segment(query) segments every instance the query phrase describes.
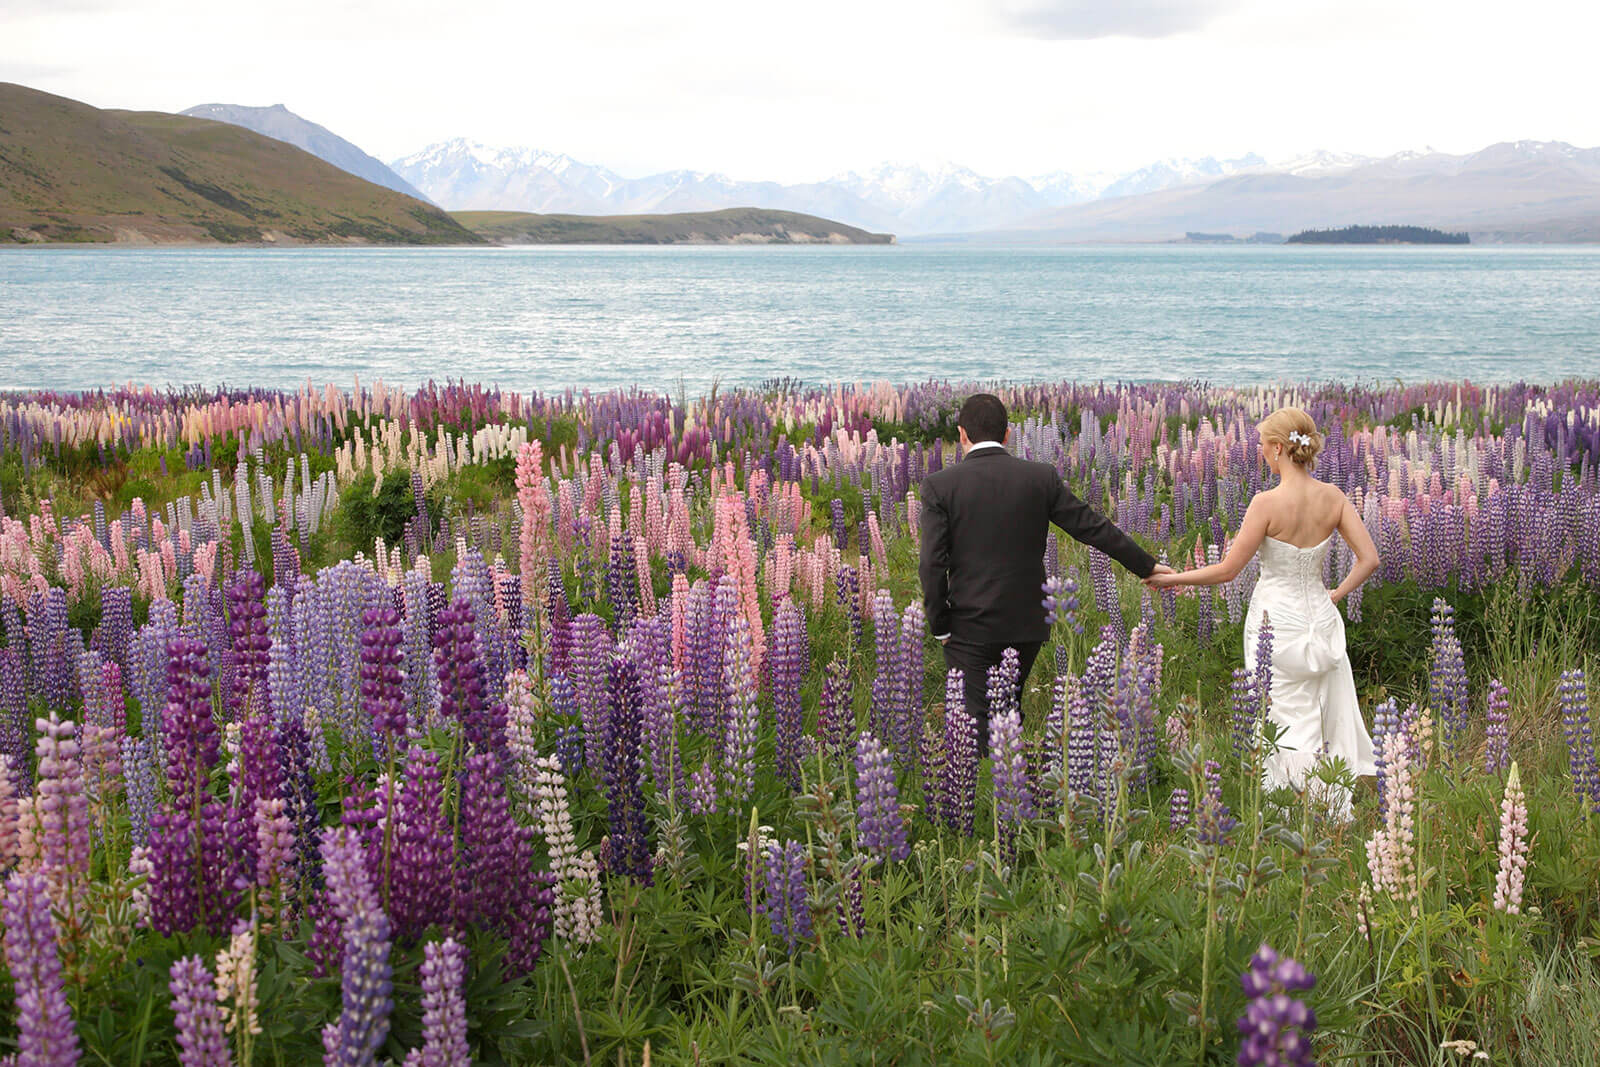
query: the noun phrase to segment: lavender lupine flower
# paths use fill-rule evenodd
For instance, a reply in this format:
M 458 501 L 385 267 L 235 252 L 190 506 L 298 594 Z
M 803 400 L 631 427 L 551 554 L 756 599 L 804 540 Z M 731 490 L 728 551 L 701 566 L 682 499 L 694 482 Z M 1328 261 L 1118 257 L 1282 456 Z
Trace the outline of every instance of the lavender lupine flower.
M 1263 611 L 1259 626 L 1254 658 L 1254 674 L 1253 685 L 1257 706 L 1255 712 L 1257 732 L 1267 719 L 1271 709 L 1272 669 L 1274 654 L 1274 633 L 1269 615 Z
M 1512 762 L 1505 788 L 1501 812 L 1499 852 L 1499 860 L 1493 904 L 1495 909 L 1513 915 L 1520 914 L 1524 882 L 1528 863 L 1527 805 L 1517 765 Z
M 960 669 L 952 669 L 947 673 L 944 724 L 945 736 L 944 743 L 945 761 L 939 781 L 940 814 L 951 831 L 970 837 L 974 829 L 976 784 L 978 774 L 977 723 L 965 707 L 964 676 Z
M 765 891 L 761 909 L 768 919 L 774 935 L 785 942 L 789 953 L 793 955 L 799 943 L 809 941 L 814 934 L 806 885 L 806 848 L 798 841 L 790 840 L 781 844 L 771 842 L 764 857 Z
M 1316 1028 L 1315 1014 L 1302 1000 L 1292 997 L 1292 993 L 1310 991 L 1316 980 L 1301 964 L 1289 957 L 1281 957 L 1263 943 L 1240 978 L 1243 991 L 1251 1000 L 1237 1025 L 1242 1037 L 1237 1063 L 1244 1067 L 1308 1067 L 1315 1063 L 1310 1035 Z
M 25 661 L 15 647 L 2 647 L 0 651 L 0 753 L 9 756 L 19 778 L 19 783 L 25 786 L 31 781 L 28 754 L 31 722 L 27 706 Z
M 5 882 L 3 907 L 5 959 L 13 980 L 19 1049 L 14 1062 L 31 1067 L 69 1067 L 78 1063 L 79 1045 L 65 991 L 55 928 L 52 920 L 49 884 L 45 872 L 14 873 Z
M 910 853 L 906 829 L 899 807 L 899 800 L 891 755 L 869 730 L 862 733 L 857 742 L 855 757 L 857 776 L 857 796 L 859 844 L 862 849 L 893 861 L 904 860 Z
M 786 599 L 778 609 L 773 627 L 772 646 L 768 659 L 771 671 L 771 687 L 776 737 L 776 772 L 795 790 L 800 789 L 799 745 L 803 730 L 803 710 L 800 691 L 804 670 L 805 619 L 803 611 L 791 600 Z
M 1254 674 L 1242 668 L 1235 668 L 1232 673 L 1231 691 L 1231 738 L 1235 755 L 1244 760 L 1254 749 L 1259 725 L 1256 716 L 1259 705 Z
M 1575 793 L 1580 801 L 1592 803 L 1596 811 L 1600 811 L 1600 772 L 1590 718 L 1590 708 L 1587 693 L 1585 672 L 1580 669 L 1563 671 L 1559 687 L 1563 716 L 1564 732 L 1569 750 L 1569 764 Z
M 749 628 L 742 616 L 735 615 L 730 618 L 726 642 L 724 683 L 726 714 L 722 748 L 725 795 L 735 801 L 748 800 L 754 789 L 755 753 L 759 716 Z
M 896 738 L 895 747 L 908 761 L 915 758 L 917 740 L 922 735 L 925 718 L 923 704 L 924 647 L 926 630 L 925 610 L 920 600 L 912 599 L 901 615 L 901 630 L 897 653 L 895 694 L 897 706 L 895 716 Z
M 471 1055 L 468 1043 L 464 1000 L 462 991 L 467 953 L 466 947 L 452 938 L 441 941 L 431 941 L 424 948 L 424 961 L 421 966 L 423 1045 L 411 1051 L 405 1062 L 406 1067 L 471 1067 Z
M 1506 686 L 1498 678 L 1490 680 L 1486 701 L 1486 731 L 1485 770 L 1492 775 L 1506 768 L 1510 762 L 1508 725 L 1509 711 L 1509 694 Z
M 1090 551 L 1090 574 L 1096 606 L 1108 615 L 1109 621 L 1117 636 L 1116 644 L 1120 647 L 1126 644 L 1127 634 L 1111 559 L 1102 552 Z
M 838 498 L 833 498 L 830 503 L 831 528 L 836 550 L 843 552 L 848 548 L 848 531 L 843 501 Z
M 572 677 L 580 710 L 585 746 L 585 763 L 593 769 L 601 768 L 604 756 L 603 745 L 606 729 L 605 717 L 608 713 L 609 664 L 612 652 L 612 643 L 603 620 L 596 615 L 585 613 L 573 621 Z
M 1468 703 L 1468 686 L 1461 644 L 1455 632 L 1453 608 L 1441 598 L 1435 598 L 1432 607 L 1432 640 L 1430 652 L 1429 709 L 1442 726 L 1445 739 L 1452 749 L 1467 725 Z
M 1083 625 L 1079 616 L 1079 589 L 1076 575 L 1049 577 L 1042 587 L 1044 607 L 1048 623 L 1053 627 L 1069 628 L 1076 633 L 1083 633 Z
M 130 641 L 133 635 L 132 590 L 128 586 L 108 585 L 101 589 L 101 620 L 99 628 L 101 650 L 109 662 L 116 663 L 126 673 L 129 669 L 128 655 Z
M 897 713 L 898 709 L 897 690 L 900 677 L 898 666 L 900 631 L 892 597 L 887 589 L 879 589 L 873 601 L 873 619 L 875 651 L 875 672 L 871 687 L 871 701 L 868 720 L 870 729 L 895 751 L 898 742 Z
M 149 843 L 150 819 L 156 808 L 156 774 L 148 738 L 123 737 L 122 754 L 131 839 L 134 847 L 147 847 Z
M 387 755 L 394 755 L 406 732 L 407 721 L 400 664 L 403 657 L 398 612 L 391 607 L 364 611 L 360 669 L 362 705 L 374 735 Z
M 1379 704 L 1374 711 L 1373 741 L 1376 783 L 1380 813 L 1387 811 L 1387 787 L 1388 773 L 1387 762 L 1384 755 L 1384 738 L 1389 735 L 1399 733 L 1402 729 L 1397 702 L 1392 698 Z
M 848 667 L 835 655 L 830 660 L 825 670 L 818 712 L 818 739 L 828 752 L 841 752 L 849 742 L 855 726 Z
M 994 781 L 995 814 L 1003 853 L 1009 858 L 1015 858 L 1017 837 L 1024 826 L 1039 815 L 1023 748 L 1020 717 L 1016 710 L 1008 708 L 993 716 L 991 722 Z M 995 697 L 991 690 L 991 703 Z
M 1003 652 L 999 664 L 988 669 L 986 691 L 989 714 L 988 721 L 980 724 L 979 750 L 981 755 L 987 755 L 990 750 L 990 730 L 995 719 L 1009 710 L 1017 712 L 1020 721 L 1020 661 L 1016 648 L 1008 647 Z
M 42 864 L 50 879 L 55 904 L 60 910 L 76 914 L 88 890 L 91 855 L 90 821 L 79 742 L 76 736 L 76 723 L 60 720 L 53 709 L 49 718 L 35 720 L 38 733 L 35 745 L 37 764 L 36 807 Z
M 416 938 L 431 924 L 448 920 L 447 905 L 450 898 L 453 849 L 450 826 L 446 816 L 438 753 L 417 745 L 408 750 L 395 821 L 389 899 L 396 934 L 405 941 Z
M 179 636 L 168 643 L 168 691 L 162 731 L 167 758 L 167 778 L 175 805 L 181 808 L 190 806 L 199 795 L 206 791 L 212 769 L 220 755 L 220 736 L 212 715 L 210 673 L 203 642 Z
M 215 979 L 199 955 L 194 955 L 174 961 L 169 970 L 169 988 L 175 1021 L 178 1061 L 182 1067 L 225 1067 L 233 1062 L 224 1028 L 223 1012 Z
M 859 582 L 860 576 L 856 568 L 848 565 L 842 565 L 837 572 L 835 579 L 836 598 L 845 612 L 850 628 L 850 638 L 852 647 L 861 645 L 864 633 L 864 622 L 862 614 Z
M 227 589 L 228 625 L 232 643 L 232 671 L 225 704 L 229 715 L 235 720 L 241 719 L 252 710 L 269 708 L 267 684 L 270 643 L 267 632 L 264 582 L 260 574 L 251 568 L 240 572 Z
M 393 1003 L 389 919 L 380 906 L 376 889 L 372 884 L 362 846 L 345 829 L 331 829 L 325 833 L 321 851 L 330 899 L 343 928 L 343 960 L 341 966 L 342 1011 L 338 1020 L 323 1029 L 324 1063 L 330 1067 L 354 1067 L 375 1064 L 377 1053 L 386 1040 Z
M 694 815 L 707 815 L 716 813 L 718 806 L 717 773 L 708 760 L 701 763 L 701 767 L 690 774 L 689 798 L 688 802 L 690 813 Z
M 1175 831 L 1180 831 L 1189 825 L 1191 814 L 1190 796 L 1188 789 L 1180 787 L 1173 789 L 1169 801 L 1169 827 Z
M 557 728 L 555 746 L 556 754 L 561 761 L 564 772 L 570 777 L 574 776 L 585 766 L 586 744 L 577 691 L 564 673 L 554 673 L 550 678 L 550 714 L 556 722 L 564 724 Z
M 648 840 L 641 780 L 641 754 L 642 732 L 637 679 L 632 664 L 620 656 L 613 656 L 610 666 L 610 705 L 604 741 L 604 770 L 611 843 L 616 861 L 610 869 L 633 877 L 645 884 L 650 884 L 653 866 Z

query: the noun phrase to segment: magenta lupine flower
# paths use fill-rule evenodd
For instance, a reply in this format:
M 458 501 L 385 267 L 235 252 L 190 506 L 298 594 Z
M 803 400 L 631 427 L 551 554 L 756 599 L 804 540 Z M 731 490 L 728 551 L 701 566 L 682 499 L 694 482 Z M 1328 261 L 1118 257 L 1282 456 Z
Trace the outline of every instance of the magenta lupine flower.
M 857 742 L 855 757 L 857 779 L 858 843 L 863 850 L 894 861 L 903 860 L 910 854 L 906 828 L 899 806 L 899 798 L 891 755 L 869 730 L 862 733 Z
M 1510 762 L 1508 725 L 1509 713 L 1509 694 L 1506 686 L 1497 678 L 1490 680 L 1486 701 L 1486 724 L 1485 770 L 1492 775 L 1504 770 Z
M 1002 851 L 1009 857 L 1015 857 L 1017 835 L 1027 823 L 1038 816 L 1038 809 L 1025 758 L 1019 712 L 1009 708 L 993 716 L 991 724 L 994 782 L 994 804 Z
M 224 1030 L 224 1015 L 215 978 L 199 955 L 177 959 L 169 969 L 169 987 L 179 1052 L 178 1061 L 182 1067 L 227 1067 L 232 1064 L 231 1052 Z
M 419 746 L 408 749 L 398 803 L 393 838 L 390 883 L 390 908 L 397 935 L 404 940 L 416 939 L 430 924 L 448 922 L 454 852 L 450 826 L 446 816 L 438 753 Z
M 632 665 L 620 656 L 614 656 L 610 665 L 610 706 L 604 740 L 604 775 L 611 843 L 615 860 L 614 870 L 650 885 L 653 866 L 648 840 L 641 783 L 641 750 L 642 734 L 637 679 Z
M 1240 978 L 1243 991 L 1251 1000 L 1237 1024 L 1242 1038 L 1237 1063 L 1242 1067 L 1311 1067 L 1314 1061 L 1311 1036 L 1316 1027 L 1315 1014 L 1302 1000 L 1292 997 L 1292 993 L 1308 991 L 1314 987 L 1315 979 L 1301 964 L 1289 957 L 1280 957 L 1268 946 L 1263 943 Z
M 947 673 L 945 703 L 944 738 L 945 762 L 938 782 L 940 815 L 951 831 L 970 837 L 974 829 L 976 787 L 978 774 L 978 751 L 977 724 L 965 706 L 964 677 L 961 669 L 952 669 Z
M 764 857 L 765 890 L 761 909 L 768 919 L 774 935 L 785 942 L 789 953 L 793 955 L 799 943 L 810 941 L 814 934 L 806 884 L 806 848 L 798 841 L 790 840 L 781 844 L 771 842 Z
M 4 886 L 4 955 L 13 980 L 18 1039 L 17 1067 L 69 1067 L 78 1063 L 79 1045 L 64 987 L 56 933 L 51 916 L 51 902 L 47 875 L 41 872 L 11 874 Z
M 364 629 L 361 636 L 360 669 L 362 705 L 374 734 L 386 754 L 393 754 L 405 736 L 407 721 L 400 664 L 403 657 L 398 612 L 391 607 L 367 610 L 363 615 Z
M 423 1044 L 408 1055 L 405 1067 L 472 1067 L 462 988 L 465 975 L 466 947 L 452 938 L 430 942 L 424 948 L 424 961 L 421 966 Z
M 799 745 L 803 730 L 803 709 L 800 690 L 805 667 L 805 618 L 803 610 L 791 599 L 785 599 L 777 611 L 773 629 L 773 642 L 770 656 L 771 686 L 776 736 L 775 762 L 778 775 L 789 783 L 791 789 L 800 789 Z
M 1517 766 L 1514 762 L 1510 768 L 1501 810 L 1499 860 L 1493 904 L 1497 910 L 1513 915 L 1520 914 L 1524 882 L 1528 863 L 1527 806 Z
M 324 1062 L 329 1067 L 356 1067 L 373 1064 L 387 1037 L 393 1004 L 390 956 L 390 925 L 369 875 L 363 847 L 344 829 L 329 829 L 324 835 L 321 851 L 330 900 L 342 925 L 343 957 L 341 968 L 342 1009 L 338 1020 L 323 1028 Z

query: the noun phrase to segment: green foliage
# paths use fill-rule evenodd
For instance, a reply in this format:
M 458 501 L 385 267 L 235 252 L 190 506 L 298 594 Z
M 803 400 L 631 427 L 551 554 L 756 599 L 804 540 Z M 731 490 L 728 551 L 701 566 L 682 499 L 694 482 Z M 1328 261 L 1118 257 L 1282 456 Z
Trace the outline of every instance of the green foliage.
M 348 543 L 369 551 L 376 538 L 381 537 L 389 544 L 396 544 L 404 537 L 405 522 L 415 514 L 415 501 L 409 475 L 403 470 L 392 470 L 387 472 L 380 487 L 371 471 L 359 475 L 341 490 L 339 508 L 335 511 L 338 534 Z

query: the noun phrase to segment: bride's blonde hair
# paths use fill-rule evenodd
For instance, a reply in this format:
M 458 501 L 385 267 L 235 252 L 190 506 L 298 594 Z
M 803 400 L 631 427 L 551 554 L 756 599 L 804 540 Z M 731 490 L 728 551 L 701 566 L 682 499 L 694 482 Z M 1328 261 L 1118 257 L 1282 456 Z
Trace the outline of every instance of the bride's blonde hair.
M 1311 416 L 1300 408 L 1287 407 L 1279 409 L 1268 416 L 1257 426 L 1262 445 L 1276 443 L 1282 446 L 1286 456 L 1298 465 L 1308 469 L 1312 468 L 1323 445 L 1323 437 Z

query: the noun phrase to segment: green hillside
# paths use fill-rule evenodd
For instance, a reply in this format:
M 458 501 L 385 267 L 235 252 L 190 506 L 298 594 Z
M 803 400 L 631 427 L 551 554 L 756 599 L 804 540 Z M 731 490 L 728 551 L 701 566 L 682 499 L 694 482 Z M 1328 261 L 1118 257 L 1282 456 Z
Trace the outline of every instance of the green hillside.
M 105 110 L 10 83 L 0 83 L 0 242 L 25 242 L 440 244 L 479 243 L 483 240 L 431 205 L 355 177 L 295 147 L 234 125 L 164 113 Z
M 686 243 L 817 244 L 888 244 L 894 241 L 893 235 L 875 233 L 814 216 L 784 211 L 750 208 L 735 208 L 709 212 L 623 216 L 595 216 L 493 211 L 457 211 L 451 215 L 464 226 L 492 242 L 503 244 L 663 244 Z

